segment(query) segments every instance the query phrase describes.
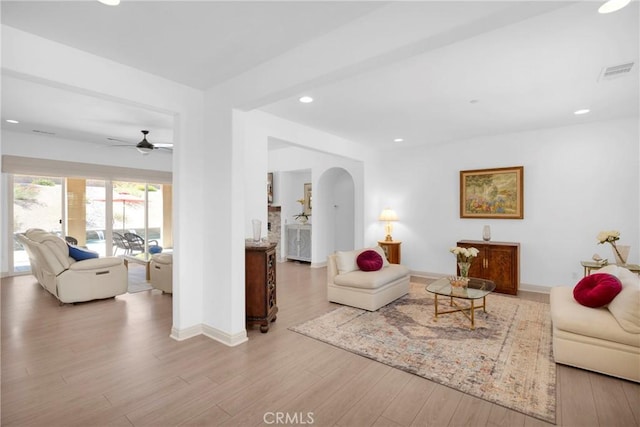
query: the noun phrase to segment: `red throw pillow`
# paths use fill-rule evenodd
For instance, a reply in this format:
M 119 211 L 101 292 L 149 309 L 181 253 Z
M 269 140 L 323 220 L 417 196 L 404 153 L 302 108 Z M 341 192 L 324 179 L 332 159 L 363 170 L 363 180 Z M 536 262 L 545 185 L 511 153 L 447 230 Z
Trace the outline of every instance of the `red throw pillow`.
M 376 251 L 372 250 L 366 250 L 359 254 L 356 260 L 358 267 L 363 271 L 377 271 L 381 269 L 383 265 L 383 260 L 381 256 Z
M 573 292 L 575 300 L 582 305 L 593 308 L 603 307 L 611 302 L 622 289 L 621 281 L 614 275 L 602 273 L 597 273 L 585 277 L 576 285 Z

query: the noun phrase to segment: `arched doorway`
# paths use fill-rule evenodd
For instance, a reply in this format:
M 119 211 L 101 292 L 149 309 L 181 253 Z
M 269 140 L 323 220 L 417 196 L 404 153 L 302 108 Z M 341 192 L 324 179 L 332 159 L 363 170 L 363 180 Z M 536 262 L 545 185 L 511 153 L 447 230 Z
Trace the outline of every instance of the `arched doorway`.
M 320 257 L 315 259 L 326 259 L 326 256 L 337 250 L 353 250 L 355 243 L 355 188 L 353 176 L 345 169 L 336 167 L 328 169 L 319 177 L 317 186 L 314 190 L 314 199 L 320 203 L 314 203 L 314 214 L 320 223 L 318 228 L 327 232 L 318 233 L 313 237 L 316 241 L 316 248 Z

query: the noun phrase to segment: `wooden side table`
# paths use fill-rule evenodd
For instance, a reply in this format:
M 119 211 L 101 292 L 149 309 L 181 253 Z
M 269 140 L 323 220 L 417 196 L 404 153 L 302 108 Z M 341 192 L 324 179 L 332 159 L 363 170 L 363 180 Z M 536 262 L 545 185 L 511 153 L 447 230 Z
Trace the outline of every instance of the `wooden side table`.
M 276 292 L 276 243 L 261 244 L 252 245 L 246 242 L 245 247 L 245 297 L 246 325 L 258 324 L 262 333 L 268 332 L 270 323 L 276 321 L 278 310 Z
M 584 269 L 584 277 L 590 275 L 592 271 L 600 269 L 608 265 L 612 265 L 613 264 L 601 264 L 597 262 L 593 261 L 581 261 L 581 264 Z M 613 265 L 617 265 L 623 267 L 637 274 L 640 274 L 640 265 L 634 264 L 626 264 L 622 265 L 614 264 Z
M 389 263 L 394 264 L 401 264 L 401 241 L 378 241 L 379 245 L 383 250 Z

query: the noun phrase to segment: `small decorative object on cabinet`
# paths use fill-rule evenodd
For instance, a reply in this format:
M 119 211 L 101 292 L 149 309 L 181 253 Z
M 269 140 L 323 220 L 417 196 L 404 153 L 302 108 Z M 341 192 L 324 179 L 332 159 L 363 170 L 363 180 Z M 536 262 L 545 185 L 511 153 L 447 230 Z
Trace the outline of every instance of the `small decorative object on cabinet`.
M 490 241 L 491 239 L 491 230 L 489 225 L 485 225 L 483 228 L 483 231 L 482 236 L 484 241 Z
M 378 244 L 383 250 L 389 263 L 394 264 L 401 264 L 401 241 L 388 241 L 378 241 Z
M 476 247 L 479 251 L 478 256 L 471 265 L 469 272 L 469 277 L 485 279 L 493 281 L 496 285 L 495 292 L 517 295 L 519 284 L 519 254 L 520 244 L 508 242 L 489 242 L 481 241 L 463 240 L 457 242 L 457 246 L 464 247 Z
M 257 219 L 253 219 L 252 221 L 252 225 L 253 241 L 256 242 L 260 242 L 261 240 L 261 231 L 262 223 L 261 221 Z
M 287 258 L 293 260 L 311 262 L 311 225 L 301 224 L 292 224 L 287 226 L 286 230 L 287 234 Z
M 246 321 L 247 325 L 258 324 L 261 332 L 266 333 L 269 329 L 270 322 L 275 322 L 278 309 L 276 295 L 276 258 L 275 243 L 264 243 L 266 244 L 254 245 L 249 244 L 245 246 L 245 299 Z

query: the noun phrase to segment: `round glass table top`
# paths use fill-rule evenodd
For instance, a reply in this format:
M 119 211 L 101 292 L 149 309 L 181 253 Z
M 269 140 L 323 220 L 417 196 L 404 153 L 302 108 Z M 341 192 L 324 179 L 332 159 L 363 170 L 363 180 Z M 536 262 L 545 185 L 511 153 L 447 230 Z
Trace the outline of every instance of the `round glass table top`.
M 445 277 L 446 278 L 441 278 L 426 286 L 426 291 L 439 295 L 467 299 L 477 299 L 482 298 L 494 291 L 496 286 L 494 282 L 489 280 L 476 278 L 470 278 L 467 287 L 455 287 L 451 286 L 449 279 Z

